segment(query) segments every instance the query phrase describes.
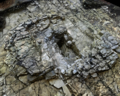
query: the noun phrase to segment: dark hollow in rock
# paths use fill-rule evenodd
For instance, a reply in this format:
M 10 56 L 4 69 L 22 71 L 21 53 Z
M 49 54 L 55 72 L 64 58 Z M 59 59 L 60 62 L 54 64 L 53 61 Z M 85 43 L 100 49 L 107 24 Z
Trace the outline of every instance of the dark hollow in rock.
M 57 43 L 60 49 L 62 47 L 65 41 L 63 37 L 57 42 Z
M 5 18 L 1 16 L 0 17 L 0 29 L 4 28 L 5 24 Z

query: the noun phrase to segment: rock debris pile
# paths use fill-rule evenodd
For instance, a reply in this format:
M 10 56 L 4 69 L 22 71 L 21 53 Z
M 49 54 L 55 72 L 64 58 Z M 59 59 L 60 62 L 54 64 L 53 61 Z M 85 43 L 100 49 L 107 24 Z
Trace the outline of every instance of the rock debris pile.
M 120 96 L 120 75 L 119 68 L 120 62 L 119 58 L 120 54 L 120 30 L 119 23 L 110 17 L 112 14 L 109 10 L 108 6 L 104 2 L 96 0 L 39 0 L 34 0 L 28 4 L 25 8 L 11 12 L 10 10 L 6 10 L 6 6 L 2 11 L 8 12 L 5 16 L 5 21 L 3 20 L 3 14 L 0 18 L 0 81 L 0 96 Z M 23 3 L 22 0 L 13 0 L 18 2 Z M 25 0 L 25 2 L 32 1 L 30 0 Z M 5 25 L 1 22 L 4 22 L 7 21 Z M 1 11 L 1 6 L 0 10 Z
M 48 16 L 44 16 L 41 18 L 36 18 L 32 20 L 29 20 L 19 25 L 13 30 L 9 32 L 9 38 L 6 42 L 5 48 L 3 49 L 7 50 L 7 55 L 5 62 L 6 64 L 12 66 L 16 64 L 25 68 L 29 74 L 30 76 L 29 80 L 32 82 L 37 79 L 41 79 L 39 78 L 46 77 L 46 79 L 59 78 L 61 75 L 61 78 L 68 77 L 74 75 L 75 75 L 80 78 L 82 77 L 86 79 L 88 75 L 91 74 L 91 76 L 96 77 L 97 73 L 95 72 L 103 71 L 111 69 L 113 65 L 114 65 L 118 58 L 118 56 L 117 51 L 119 54 L 120 48 L 120 42 L 113 37 L 110 33 L 106 32 L 101 36 L 101 39 L 94 40 L 93 44 L 90 45 L 92 46 L 88 49 L 84 49 L 85 52 L 81 53 L 81 57 L 74 53 L 71 53 L 71 55 L 74 55 L 69 58 L 65 57 L 61 53 L 61 48 L 59 47 L 63 46 L 69 49 L 70 49 L 70 45 L 74 44 L 73 39 L 73 38 L 69 36 L 69 32 L 68 34 L 66 27 L 65 28 L 63 24 L 59 23 L 65 20 L 60 16 L 54 15 L 50 17 Z M 56 23 L 56 18 L 61 20 L 60 21 Z M 73 63 L 69 63 L 70 59 Z M 59 43 L 66 43 L 61 45 Z M 33 77 L 34 75 L 34 79 L 30 79 Z

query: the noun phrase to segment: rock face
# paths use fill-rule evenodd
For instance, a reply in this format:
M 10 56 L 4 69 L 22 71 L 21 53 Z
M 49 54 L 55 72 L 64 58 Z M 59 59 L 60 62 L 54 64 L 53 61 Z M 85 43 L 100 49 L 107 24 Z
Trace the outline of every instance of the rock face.
M 2 21 L 0 16 L 0 28 L 2 29 L 0 33 L 0 76 L 0 96 L 120 96 L 120 86 L 119 82 L 120 76 L 119 68 L 120 60 L 119 62 L 120 46 L 120 37 L 119 32 L 120 30 L 119 23 L 111 17 L 112 13 L 108 9 L 108 7 L 105 2 L 93 0 L 66 0 L 62 1 L 56 0 L 45 1 L 43 0 L 39 0 L 28 3 L 30 4 L 25 9 L 21 10 L 16 10 L 16 12 L 6 11 L 6 20 Z M 22 3 L 22 0 L 16 0 Z M 25 0 L 24 2 L 31 1 L 29 0 Z M 100 6 L 96 8 L 99 4 Z M 1 23 L 6 22 L 6 24 Z M 95 5 L 95 7 L 91 6 Z

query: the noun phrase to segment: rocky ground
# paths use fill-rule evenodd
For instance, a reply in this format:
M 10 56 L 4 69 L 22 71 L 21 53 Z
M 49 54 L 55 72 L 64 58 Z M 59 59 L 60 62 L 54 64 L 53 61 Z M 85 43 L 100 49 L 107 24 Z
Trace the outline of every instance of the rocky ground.
M 120 36 L 119 7 L 112 5 L 102 1 L 98 2 L 95 0 L 91 1 L 85 0 L 37 0 L 29 2 L 10 8 L 0 12 L 0 96 L 120 96 L 120 59 Z M 15 0 L 20 1 L 22 0 Z M 25 1 L 31 1 L 27 0 Z

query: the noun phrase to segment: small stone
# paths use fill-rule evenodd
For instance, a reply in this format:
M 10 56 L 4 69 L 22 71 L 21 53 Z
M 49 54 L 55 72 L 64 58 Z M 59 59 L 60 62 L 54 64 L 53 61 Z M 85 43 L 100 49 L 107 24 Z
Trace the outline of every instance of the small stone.
M 101 50 L 102 48 L 102 46 L 98 46 L 98 49 Z
M 32 76 L 29 74 L 28 73 L 27 78 L 29 82 L 33 82 L 37 80 L 36 79 L 39 77 L 37 76 Z
M 76 74 L 77 72 L 77 70 L 73 70 L 73 74 Z
M 94 69 L 90 69 L 89 72 L 90 73 L 94 73 L 96 71 Z
M 91 58 L 90 60 L 90 64 L 91 63 L 94 65 L 98 64 L 99 61 L 97 59 Z
M 100 71 L 102 71 L 102 68 L 100 67 L 97 69 Z
M 59 69 L 57 68 L 55 68 L 54 71 L 56 74 L 59 73 Z
M 47 49 L 47 43 L 46 43 L 44 44 L 43 45 L 43 49 Z
M 84 65 L 83 64 L 79 64 L 77 68 L 79 68 L 77 69 L 81 71 L 81 69 L 82 69 Z
M 33 5 L 27 7 L 27 8 L 31 13 L 35 11 L 37 7 L 38 6 L 31 6 Z
M 62 86 L 64 94 L 66 95 L 64 96 L 71 96 L 71 94 L 69 90 L 65 84 L 64 86 Z
M 101 62 L 98 64 L 102 67 L 104 67 L 105 66 L 105 62 Z
M 49 61 L 50 58 L 48 57 L 48 53 L 44 53 L 46 54 L 43 54 L 42 59 L 42 61 Z
M 65 33 L 67 31 L 66 28 L 61 26 L 62 27 L 57 28 L 59 29 L 55 31 L 55 33 L 60 35 L 61 34 Z
M 112 49 L 114 49 L 118 48 L 118 45 L 116 45 L 111 48 Z
M 108 41 L 112 43 L 113 44 L 118 44 L 118 43 L 113 36 L 109 36 L 108 39 Z
M 22 34 L 20 35 L 25 35 L 30 34 L 26 31 L 24 31 L 20 33 Z
M 60 87 L 64 86 L 64 82 L 62 80 L 58 79 L 54 79 L 49 81 L 50 84 L 55 86 L 57 88 L 62 88 Z
M 47 29 L 47 31 L 45 33 L 45 34 L 49 39 L 51 37 L 53 32 L 51 28 Z
M 86 70 L 89 70 L 90 69 L 90 65 L 86 64 L 84 66 Z
M 84 77 L 88 76 L 88 72 L 84 71 L 82 71 L 82 73 Z
M 103 44 L 104 48 L 109 49 L 111 48 L 111 45 L 107 43 L 105 43 Z
M 110 64 L 108 65 L 113 66 L 111 65 L 115 64 L 115 61 L 112 61 L 108 63 Z
M 20 28 L 19 25 L 16 29 L 16 31 L 21 31 L 19 30 L 23 29 L 25 28 L 21 26 Z
M 57 19 L 53 19 L 50 21 L 54 24 L 56 24 L 57 23 Z
M 118 59 L 118 55 L 116 53 L 109 56 L 110 61 L 111 60 L 115 60 Z
M 68 69 L 67 71 L 66 69 L 66 74 L 70 76 L 72 75 L 72 69 Z
M 37 22 L 38 19 L 36 18 L 32 20 L 33 23 Z
M 24 22 L 26 23 L 24 24 L 29 25 L 33 22 L 29 20 L 29 21 Z
M 102 60 L 102 58 L 98 53 L 95 57 L 99 60 Z
M 67 65 L 68 70 L 71 66 L 69 65 Z
M 81 77 L 78 73 L 76 76 L 77 77 L 79 77 L 77 78 Z
M 116 48 L 118 49 L 115 49 L 116 52 L 120 54 L 120 47 Z
M 45 75 L 45 79 L 47 80 L 52 79 L 56 77 L 56 75 L 54 71 L 52 71 L 50 72 Z
M 65 74 L 65 70 L 63 69 L 61 69 L 61 73 L 64 74 Z
M 72 41 L 68 40 L 70 41 L 67 41 L 66 45 L 68 46 L 72 45 Z
M 65 33 L 64 36 L 65 40 L 68 40 L 68 37 Z
M 27 76 L 20 76 L 19 79 L 20 81 L 26 84 L 28 84 L 28 81 Z
M 106 52 L 106 49 L 103 49 L 99 52 L 102 53 L 103 55 L 106 54 L 107 50 Z
M 97 53 L 97 49 L 93 48 L 92 51 L 92 56 L 95 56 Z
M 90 76 L 94 77 L 97 77 L 97 73 L 94 73 Z

